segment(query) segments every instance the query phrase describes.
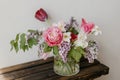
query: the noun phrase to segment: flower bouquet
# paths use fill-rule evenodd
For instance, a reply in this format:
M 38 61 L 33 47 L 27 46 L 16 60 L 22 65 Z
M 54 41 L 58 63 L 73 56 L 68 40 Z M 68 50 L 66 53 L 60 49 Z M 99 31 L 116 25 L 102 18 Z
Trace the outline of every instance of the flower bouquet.
M 83 56 L 88 59 L 89 63 L 91 63 L 95 61 L 93 60 L 97 58 L 98 50 L 98 48 L 97 43 L 93 40 L 88 41 L 87 38 L 87 36 L 91 34 L 96 35 L 101 34 L 101 31 L 100 31 L 98 26 L 91 22 L 87 22 L 83 17 L 82 19 L 82 23 L 80 24 L 78 24 L 76 20 L 72 17 L 69 22 L 65 22 L 63 21 L 56 24 L 53 24 L 48 27 L 45 31 L 39 30 L 28 30 L 28 34 L 25 33 L 21 33 L 17 34 L 15 39 L 10 41 L 11 45 L 11 51 L 13 48 L 17 52 L 21 49 L 24 51 L 28 50 L 34 46 L 38 46 L 38 52 L 39 56 L 46 60 L 51 53 L 54 55 L 54 69 L 55 73 L 64 76 L 69 76 L 77 74 L 79 71 L 79 66 L 78 62 L 79 62 L 82 56 Z M 49 21 L 49 17 L 45 10 L 41 8 L 35 14 L 35 18 L 43 22 L 47 22 Z

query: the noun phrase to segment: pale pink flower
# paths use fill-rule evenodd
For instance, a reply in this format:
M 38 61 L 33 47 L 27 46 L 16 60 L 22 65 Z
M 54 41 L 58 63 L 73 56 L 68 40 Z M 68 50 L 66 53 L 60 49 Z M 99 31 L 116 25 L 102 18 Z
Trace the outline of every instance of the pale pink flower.
M 50 46 L 54 46 L 58 45 L 62 42 L 63 38 L 63 34 L 61 30 L 62 29 L 57 28 L 59 27 L 53 26 L 55 27 L 51 27 L 46 30 L 43 34 L 44 39 L 46 43 Z
M 67 30 L 65 29 L 66 23 L 62 21 L 61 21 L 56 24 L 54 22 L 53 26 L 57 26 L 60 30 L 61 29 L 62 32 L 65 32 Z
M 49 56 L 49 53 L 41 53 L 40 55 L 42 59 L 46 60 Z
M 89 22 L 85 22 L 87 21 L 83 18 L 82 19 L 81 29 L 86 33 L 89 34 L 91 32 L 94 27 L 94 23 Z

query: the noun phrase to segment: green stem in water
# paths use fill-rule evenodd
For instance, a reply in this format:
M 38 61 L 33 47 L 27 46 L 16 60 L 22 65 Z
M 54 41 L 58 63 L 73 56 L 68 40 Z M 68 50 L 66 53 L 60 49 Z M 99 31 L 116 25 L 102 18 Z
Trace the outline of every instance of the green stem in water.
M 70 70 L 72 70 L 69 64 L 67 63 L 65 63 L 67 68 L 69 69 L 67 70 L 71 73 L 73 72 Z

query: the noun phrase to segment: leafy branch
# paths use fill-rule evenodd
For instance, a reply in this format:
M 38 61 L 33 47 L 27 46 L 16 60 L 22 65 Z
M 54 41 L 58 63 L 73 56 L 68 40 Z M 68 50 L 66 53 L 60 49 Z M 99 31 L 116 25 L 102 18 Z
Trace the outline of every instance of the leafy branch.
M 41 31 L 35 30 L 28 30 L 29 35 L 28 33 L 28 35 L 24 33 L 20 34 L 17 34 L 15 39 L 10 41 L 11 46 L 11 50 L 15 49 L 15 50 L 17 53 L 20 49 L 24 51 L 25 53 L 25 51 L 30 49 L 31 48 L 35 45 L 37 45 L 40 40 L 42 33 Z

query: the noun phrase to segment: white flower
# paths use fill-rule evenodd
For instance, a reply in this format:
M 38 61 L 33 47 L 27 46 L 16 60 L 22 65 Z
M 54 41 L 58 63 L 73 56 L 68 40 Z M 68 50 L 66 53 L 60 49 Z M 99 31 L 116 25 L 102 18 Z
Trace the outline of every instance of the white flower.
M 79 46 L 83 47 L 84 48 L 88 46 L 88 42 L 86 41 L 87 37 L 86 33 L 85 33 L 82 31 L 80 31 L 79 35 L 78 33 L 78 38 L 74 43 L 76 47 Z
M 65 32 L 67 33 L 63 33 L 63 41 L 65 41 L 70 42 L 71 36 L 71 32 Z
M 60 22 L 56 23 L 58 24 L 53 24 L 53 26 L 56 26 L 61 29 L 61 31 L 65 32 L 66 30 L 65 31 L 65 26 L 66 24 L 62 21 Z
M 81 46 L 83 48 L 87 47 L 88 46 L 88 42 L 86 41 L 81 41 L 77 40 L 76 42 L 75 40 L 75 45 L 76 47 Z
M 85 41 L 87 38 L 87 34 L 82 30 L 81 30 L 78 35 L 78 40 L 80 40 Z
M 100 34 L 101 36 L 102 33 L 98 26 L 96 26 L 92 29 L 92 33 L 97 36 L 98 35 Z

